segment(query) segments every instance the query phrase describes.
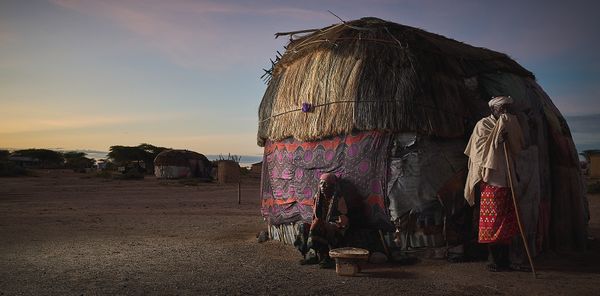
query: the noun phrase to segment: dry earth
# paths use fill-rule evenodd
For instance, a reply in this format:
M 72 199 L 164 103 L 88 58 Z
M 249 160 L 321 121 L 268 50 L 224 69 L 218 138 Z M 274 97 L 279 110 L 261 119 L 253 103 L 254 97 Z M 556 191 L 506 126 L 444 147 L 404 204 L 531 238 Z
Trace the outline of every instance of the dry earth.
M 411 266 L 393 265 L 367 266 L 359 277 L 350 278 L 338 277 L 335 272 L 297 264 L 299 256 L 293 248 L 275 242 L 257 243 L 255 235 L 265 227 L 259 213 L 258 180 L 246 179 L 242 189 L 242 205 L 237 205 L 237 186 L 223 186 L 212 184 L 185 186 L 176 181 L 166 182 L 150 178 L 140 181 L 124 181 L 108 180 L 62 171 L 37 171 L 38 177 L 0 178 L 0 295 L 235 295 L 239 294 L 386 295 L 600 295 L 600 242 L 593 241 L 588 252 L 568 255 L 546 254 L 537 259 L 539 277 L 536 281 L 530 274 L 521 272 L 491 273 L 486 271 L 484 262 L 452 264 L 439 260 L 424 260 Z M 595 237 L 600 238 L 600 195 L 590 196 L 592 214 L 591 230 Z

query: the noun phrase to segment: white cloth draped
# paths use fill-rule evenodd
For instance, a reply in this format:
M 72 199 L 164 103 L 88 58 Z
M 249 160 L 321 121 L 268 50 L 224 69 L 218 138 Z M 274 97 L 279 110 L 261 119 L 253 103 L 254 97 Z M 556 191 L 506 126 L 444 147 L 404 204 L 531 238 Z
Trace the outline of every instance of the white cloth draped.
M 523 148 L 523 135 L 517 119 L 514 115 L 506 114 L 502 114 L 498 120 L 491 115 L 480 120 L 476 125 L 464 152 L 469 158 L 468 166 L 469 170 L 464 192 L 465 198 L 472 206 L 474 203 L 474 188 L 478 182 L 483 181 L 491 185 L 502 187 L 508 187 L 508 183 L 506 163 L 504 151 L 504 146 L 501 142 L 502 133 L 506 133 L 506 140 L 509 145 L 509 149 L 512 155 L 516 155 Z

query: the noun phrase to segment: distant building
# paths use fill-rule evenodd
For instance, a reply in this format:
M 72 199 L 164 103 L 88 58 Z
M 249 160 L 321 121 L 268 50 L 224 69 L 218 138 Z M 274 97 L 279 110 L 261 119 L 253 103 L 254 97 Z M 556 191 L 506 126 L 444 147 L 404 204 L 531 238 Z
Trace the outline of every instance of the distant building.
M 589 153 L 589 162 L 588 167 L 589 177 L 592 178 L 600 178 L 600 151 L 597 151 Z
M 155 171 L 156 178 L 172 179 L 197 177 L 198 178 L 211 178 L 210 172 L 211 174 L 212 165 L 205 156 L 199 153 L 187 150 L 165 150 L 157 155 L 154 161 Z
M 262 160 L 261 162 L 255 163 L 251 165 L 250 171 L 251 175 L 255 175 L 260 176 L 262 172 Z
M 31 157 L 19 156 L 9 156 L 8 160 L 12 162 L 21 167 L 26 168 L 39 167 L 41 163 L 39 159 Z
M 238 183 L 240 180 L 240 167 L 238 162 L 233 160 L 219 160 L 217 163 L 217 179 L 220 184 L 233 183 Z
M 102 171 L 106 169 L 107 163 L 104 159 L 99 159 L 96 163 L 96 165 L 95 165 L 98 171 Z

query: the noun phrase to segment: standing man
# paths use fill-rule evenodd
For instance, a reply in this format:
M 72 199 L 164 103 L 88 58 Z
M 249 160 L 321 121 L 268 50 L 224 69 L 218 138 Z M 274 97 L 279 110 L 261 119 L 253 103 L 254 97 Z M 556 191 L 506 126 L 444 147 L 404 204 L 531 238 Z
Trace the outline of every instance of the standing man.
M 491 256 L 491 262 L 488 266 L 489 271 L 502 271 L 510 269 L 509 246 L 511 240 L 518 232 L 518 227 L 515 209 L 512 200 L 504 149 L 506 140 L 509 154 L 514 156 L 523 148 L 523 135 L 516 117 L 508 112 L 513 100 L 510 96 L 498 96 L 491 99 L 488 104 L 491 110 L 491 115 L 480 120 L 476 125 L 464 153 L 469 157 L 469 171 L 465 188 L 465 197 L 471 206 L 475 203 L 475 196 L 476 186 L 479 186 L 480 198 L 479 232 L 478 239 L 479 243 L 489 244 L 489 249 Z
M 314 211 L 309 233 L 309 239 L 308 246 L 314 250 L 318 256 L 319 265 L 323 268 L 331 268 L 336 266 L 329 256 L 329 250 L 338 247 L 348 226 L 347 208 L 345 200 L 339 193 L 336 175 L 329 173 L 320 175 L 319 189 L 314 199 Z

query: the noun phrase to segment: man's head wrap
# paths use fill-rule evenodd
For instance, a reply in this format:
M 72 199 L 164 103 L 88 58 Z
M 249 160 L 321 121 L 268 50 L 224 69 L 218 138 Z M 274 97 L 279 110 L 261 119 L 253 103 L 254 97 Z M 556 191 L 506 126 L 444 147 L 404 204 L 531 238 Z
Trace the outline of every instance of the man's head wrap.
M 488 103 L 488 104 L 490 108 L 497 107 L 507 104 L 511 104 L 513 103 L 513 99 L 509 96 L 494 96 Z
M 331 173 L 325 173 L 320 176 L 320 180 L 324 180 L 326 182 L 330 184 L 334 184 L 337 182 L 337 178 L 335 174 Z

